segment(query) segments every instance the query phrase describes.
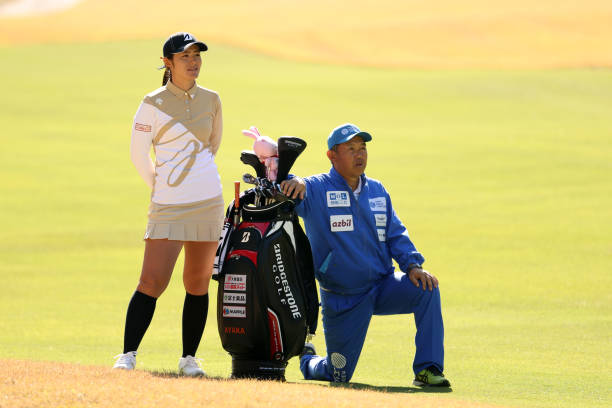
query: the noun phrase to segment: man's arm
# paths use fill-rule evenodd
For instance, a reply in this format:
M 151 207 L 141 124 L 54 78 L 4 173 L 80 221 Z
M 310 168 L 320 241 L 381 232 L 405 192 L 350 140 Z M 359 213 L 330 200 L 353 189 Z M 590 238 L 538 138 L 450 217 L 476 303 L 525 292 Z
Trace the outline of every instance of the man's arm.
M 295 199 L 299 198 L 299 199 L 303 200 L 305 196 L 306 189 L 306 185 L 303 179 L 295 176 L 293 178 L 285 180 L 281 182 L 281 189 L 283 193 L 288 197 Z
M 281 182 L 281 191 L 287 196 L 297 201 L 295 209 L 298 215 L 303 218 L 308 216 L 310 212 L 311 202 L 306 198 L 310 195 L 312 195 L 312 183 L 310 183 L 308 179 L 303 179 L 289 174 L 289 178 Z

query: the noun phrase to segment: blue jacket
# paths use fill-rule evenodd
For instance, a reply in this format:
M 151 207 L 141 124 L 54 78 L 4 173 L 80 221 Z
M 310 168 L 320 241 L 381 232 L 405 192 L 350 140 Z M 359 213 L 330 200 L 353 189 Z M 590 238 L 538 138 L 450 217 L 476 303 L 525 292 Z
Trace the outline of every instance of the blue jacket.
M 424 258 L 416 249 L 409 237 L 406 229 L 392 208 L 390 196 L 379 181 L 361 175 L 362 189 L 357 200 L 351 189 L 341 175 L 332 167 L 329 173 L 317 175 L 305 178 L 306 190 L 306 197 L 297 207 L 297 214 L 303 218 L 307 235 L 312 247 L 316 278 L 325 290 L 345 294 L 356 294 L 368 291 L 372 285 L 383 277 L 394 272 L 392 258 L 396 260 L 401 270 L 407 272 L 408 265 L 412 263 L 423 264 Z

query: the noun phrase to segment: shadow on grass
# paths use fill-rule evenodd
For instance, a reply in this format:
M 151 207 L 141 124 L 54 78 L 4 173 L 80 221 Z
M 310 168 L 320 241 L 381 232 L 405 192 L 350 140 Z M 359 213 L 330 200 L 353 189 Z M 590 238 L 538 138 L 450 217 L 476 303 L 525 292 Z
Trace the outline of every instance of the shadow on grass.
M 370 391 L 374 391 L 392 393 L 451 393 L 453 388 L 443 387 L 412 387 L 390 386 L 375 386 L 367 384 L 350 382 L 352 383 L 329 383 L 330 387 Z
M 194 379 L 192 378 L 207 380 L 228 380 L 228 377 L 214 376 L 201 376 L 191 377 L 182 375 L 175 371 L 155 370 L 147 371 L 147 372 L 154 376 L 162 378 L 188 379 Z
M 278 383 L 295 384 L 306 384 L 358 390 L 383 392 L 390 393 L 451 393 L 453 388 L 441 387 L 412 387 L 390 386 L 376 386 L 368 384 L 358 383 L 353 382 L 347 383 L 323 382 L 315 381 L 304 383 L 306 382 L 288 382 L 280 382 Z M 230 381 L 234 380 L 231 378 L 218 376 L 196 377 L 189 377 L 178 374 L 176 371 L 167 371 L 161 370 L 155 371 L 146 371 L 154 376 L 162 378 L 188 379 L 197 378 L 205 380 Z

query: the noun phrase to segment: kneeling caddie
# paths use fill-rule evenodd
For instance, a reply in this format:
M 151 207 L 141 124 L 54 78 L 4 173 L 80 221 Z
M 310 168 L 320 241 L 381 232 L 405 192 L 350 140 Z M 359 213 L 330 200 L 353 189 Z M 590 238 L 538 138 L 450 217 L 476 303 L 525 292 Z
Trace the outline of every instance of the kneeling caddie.
M 422 268 L 424 258 L 413 245 L 404 226 L 393 209 L 389 195 L 380 182 L 365 176 L 367 157 L 366 142 L 372 141 L 372 136 L 348 123 L 334 129 L 329 136 L 327 156 L 333 165 L 330 172 L 301 179 L 297 177 L 282 183 L 283 193 L 304 199 L 296 209 L 303 220 L 312 248 L 316 277 L 319 282 L 327 357 L 317 356 L 311 343 L 306 344 L 300 360 L 300 368 L 305 379 L 347 382 L 351 379 L 361 352 L 372 315 L 414 314 L 416 326 L 416 352 L 413 363 L 414 385 L 451 387 L 442 373 L 444 368 L 443 325 L 438 280 Z M 392 259 L 396 260 L 402 272 L 395 272 Z

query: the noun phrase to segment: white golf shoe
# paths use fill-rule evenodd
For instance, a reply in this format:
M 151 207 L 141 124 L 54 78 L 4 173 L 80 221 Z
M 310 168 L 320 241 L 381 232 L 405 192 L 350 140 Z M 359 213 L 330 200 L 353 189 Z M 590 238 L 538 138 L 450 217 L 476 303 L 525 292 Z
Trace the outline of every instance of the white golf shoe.
M 195 377 L 200 376 L 206 376 L 206 374 L 201 368 L 199 363 L 200 359 L 197 359 L 189 354 L 188 356 L 179 358 L 179 374 L 187 376 Z
M 120 354 L 114 357 L 114 358 L 118 360 L 114 363 L 113 369 L 133 370 L 136 364 L 136 357 L 137 351 L 132 351 L 124 354 Z

